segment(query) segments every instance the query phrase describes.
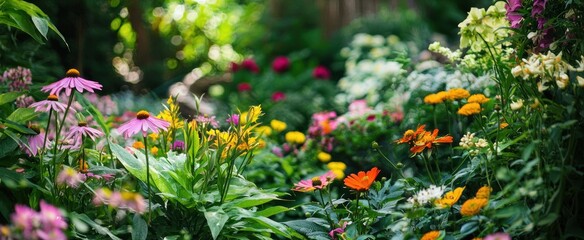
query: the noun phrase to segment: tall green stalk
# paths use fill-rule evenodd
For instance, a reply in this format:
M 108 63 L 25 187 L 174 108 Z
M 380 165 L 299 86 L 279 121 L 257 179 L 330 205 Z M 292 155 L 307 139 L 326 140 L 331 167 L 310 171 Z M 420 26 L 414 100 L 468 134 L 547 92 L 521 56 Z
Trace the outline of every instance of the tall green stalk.
M 147 174 L 147 181 L 148 199 L 148 223 L 152 222 L 151 221 L 152 211 L 151 206 L 152 198 L 152 194 L 150 182 L 150 170 L 148 152 L 148 139 L 147 141 L 148 136 L 143 136 L 144 140 L 145 151 L 145 155 L 147 168 L 146 170 Z

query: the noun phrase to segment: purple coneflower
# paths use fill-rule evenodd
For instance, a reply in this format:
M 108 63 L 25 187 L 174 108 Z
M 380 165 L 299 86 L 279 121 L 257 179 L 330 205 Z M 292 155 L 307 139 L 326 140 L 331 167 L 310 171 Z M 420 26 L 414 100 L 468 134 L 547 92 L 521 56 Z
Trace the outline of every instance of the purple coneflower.
M 52 94 L 47 97 L 47 99 L 39 102 L 34 103 L 29 106 L 31 108 L 35 108 L 35 112 L 49 112 L 51 109 L 57 112 L 65 112 L 67 105 L 59 102 L 57 96 L 53 94 Z M 76 110 L 71 110 L 74 111 Z
M 64 169 L 58 174 L 57 179 L 57 183 L 61 185 L 66 185 L 72 188 L 78 188 L 80 184 L 86 180 L 86 177 L 72 168 L 68 167 L 64 167 Z
M 147 111 L 142 110 L 137 113 L 136 118 L 135 118 L 121 125 L 118 130 L 125 138 L 129 138 L 138 133 L 142 132 L 143 137 L 147 137 L 148 129 L 155 133 L 157 133 L 161 130 L 166 131 L 170 124 L 170 123 L 155 117 L 151 116 Z
M 66 138 L 69 139 L 80 139 L 82 135 L 83 136 L 90 137 L 94 142 L 95 138 L 103 136 L 103 132 L 102 132 L 98 130 L 87 126 L 87 122 L 82 121 L 78 123 L 78 126 L 72 126 Z
M 329 185 L 329 184 L 333 182 L 336 177 L 336 175 L 331 171 L 329 171 L 323 175 L 307 180 L 302 180 L 294 186 L 293 191 L 304 192 L 309 192 L 313 191 L 317 189 L 322 189 Z
M 35 156 L 37 155 L 39 150 L 43 148 L 44 141 L 45 137 L 45 133 L 40 131 L 40 129 L 36 126 L 31 126 L 30 128 L 37 133 L 34 135 L 27 136 L 28 142 L 28 147 L 24 146 L 20 147 L 30 156 Z
M 72 89 L 76 89 L 77 91 L 81 93 L 85 91 L 92 92 L 97 89 L 98 90 L 102 90 L 102 85 L 94 81 L 84 79 L 80 77 L 80 72 L 76 69 L 69 69 L 66 74 L 66 77 L 56 82 L 43 87 L 41 90 L 45 92 L 50 92 L 50 94 L 58 95 L 62 90 L 65 90 L 67 96 L 71 96 Z

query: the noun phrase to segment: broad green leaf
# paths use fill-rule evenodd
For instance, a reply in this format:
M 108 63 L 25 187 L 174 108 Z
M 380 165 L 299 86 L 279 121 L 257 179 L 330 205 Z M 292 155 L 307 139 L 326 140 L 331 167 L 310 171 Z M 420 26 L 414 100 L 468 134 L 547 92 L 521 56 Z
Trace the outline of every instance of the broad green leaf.
M 148 227 L 146 222 L 140 215 L 136 214 L 134 214 L 132 225 L 132 233 L 131 231 L 132 240 L 143 240 L 147 239 L 148 231 Z
M 29 35 L 38 42 L 42 44 L 43 40 L 38 33 L 32 21 L 24 12 L 20 11 L 14 11 L 10 13 L 10 17 L 16 24 L 20 30 L 28 34 Z
M 469 235 L 474 232 L 478 230 L 479 229 L 479 225 L 478 222 L 474 221 L 473 221 L 463 224 L 460 230 L 460 234 L 463 236 L 465 236 Z
M 6 104 L 7 103 L 11 103 L 15 101 L 22 93 L 20 92 L 8 92 L 6 93 L 0 94 L 0 105 Z
M 217 239 L 219 235 L 225 224 L 229 218 L 225 212 L 221 209 L 216 210 L 218 211 L 206 211 L 205 210 L 204 215 L 207 221 L 207 223 L 211 231 L 213 239 Z
M 282 206 L 272 206 L 256 213 L 259 216 L 265 217 L 269 217 L 277 214 L 291 210 L 292 209 Z
M 13 151 L 18 147 L 18 144 L 14 141 L 10 139 L 6 138 L 7 139 L 0 139 L 0 158 L 1 158 L 7 155 Z
M 100 225 L 88 217 L 87 215 L 83 214 L 79 214 L 75 212 L 74 212 L 69 213 L 69 214 L 71 218 L 76 218 L 86 223 L 90 226 L 98 233 L 102 235 L 106 235 L 110 237 L 113 240 L 122 240 L 116 236 L 107 228 Z
M 276 235 L 285 237 L 286 238 L 290 239 L 291 235 L 287 232 L 291 231 L 284 225 L 268 218 L 259 216 L 261 217 L 256 217 L 248 218 L 248 219 L 260 224 L 261 226 L 262 227 L 267 228 L 273 231 Z
M 17 123 L 9 120 L 5 120 L 4 123 L 4 125 L 8 128 L 12 129 L 18 132 L 25 134 L 29 134 L 32 135 L 37 133 L 33 130 L 20 123 Z
M 130 173 L 140 180 L 146 182 L 146 165 L 140 161 L 125 149 L 118 144 L 114 144 L 110 142 L 111 150 L 112 148 L 112 153 L 124 166 Z
M 33 16 L 31 16 L 32 21 L 36 28 L 41 34 L 45 39 L 47 39 L 48 27 L 47 20 L 39 17 Z
M 35 118 L 35 117 L 39 114 L 33 110 L 35 109 L 29 108 L 18 108 L 9 116 L 7 118 L 8 120 L 23 124 Z

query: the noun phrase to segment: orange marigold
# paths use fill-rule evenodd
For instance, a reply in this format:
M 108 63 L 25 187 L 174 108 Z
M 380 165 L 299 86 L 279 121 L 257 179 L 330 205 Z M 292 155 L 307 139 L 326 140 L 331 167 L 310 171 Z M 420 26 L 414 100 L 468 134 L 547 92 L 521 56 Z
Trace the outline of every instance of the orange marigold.
M 429 104 L 438 104 L 443 103 L 444 99 L 443 96 L 441 96 L 435 93 L 433 93 L 424 97 L 424 103 Z
M 481 107 L 479 103 L 474 103 L 468 103 L 464 105 L 459 109 L 457 113 L 460 115 L 468 116 L 480 113 L 481 111 Z
M 439 231 L 433 230 L 435 231 L 431 231 L 424 234 L 420 240 L 435 240 L 439 238 L 441 234 L 441 232 Z
M 435 204 L 442 208 L 446 207 L 450 207 L 454 205 L 459 199 L 460 198 L 465 187 L 459 187 L 454 190 L 446 193 L 442 199 L 436 199 Z
M 460 211 L 463 216 L 473 216 L 479 213 L 482 208 L 488 204 L 488 199 L 478 198 L 474 198 L 466 201 L 463 204 Z
M 490 99 L 485 96 L 486 95 L 480 94 L 474 94 L 469 97 L 468 96 L 467 102 L 470 103 L 477 103 L 482 104 L 488 102 Z
M 448 91 L 448 99 L 451 100 L 458 100 L 468 98 L 470 95 L 469 91 L 466 90 L 461 88 L 453 88 Z
M 488 199 L 490 196 L 491 191 L 492 193 L 492 188 L 491 188 L 488 186 L 483 186 L 478 190 L 476 194 L 476 198 Z
M 366 173 L 363 171 L 358 172 L 358 174 L 351 174 L 347 177 L 344 180 L 345 187 L 346 186 L 357 191 L 368 191 L 371 185 L 375 180 L 380 171 L 377 167 L 374 167 Z

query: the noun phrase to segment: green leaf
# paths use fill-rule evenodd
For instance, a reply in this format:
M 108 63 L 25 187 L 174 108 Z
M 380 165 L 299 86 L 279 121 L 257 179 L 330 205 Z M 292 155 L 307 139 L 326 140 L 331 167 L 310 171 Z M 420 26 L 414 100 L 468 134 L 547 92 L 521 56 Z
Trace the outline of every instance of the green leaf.
M 132 233 L 131 231 L 132 240 L 143 240 L 147 239 L 148 231 L 148 227 L 146 222 L 140 215 L 136 214 L 134 214 L 132 226 Z
M 110 142 L 111 150 L 112 148 L 112 153 L 124 166 L 128 172 L 133 175 L 140 180 L 146 182 L 146 165 L 140 161 L 135 157 L 118 144 L 114 144 Z
M 206 211 L 205 210 L 204 215 L 207 221 L 207 223 L 211 231 L 213 239 L 217 239 L 219 235 L 225 224 L 229 218 L 227 214 L 221 209 L 216 210 L 218 211 Z
M 7 155 L 13 151 L 18 147 L 18 144 L 14 141 L 10 139 L 6 138 L 7 139 L 0 139 L 0 158 L 1 158 Z
M 35 109 L 29 108 L 18 108 L 9 116 L 7 118 L 8 120 L 23 124 L 35 118 L 35 117 L 39 114 L 33 110 Z
M 267 217 L 268 217 L 284 212 L 291 210 L 292 209 L 282 206 L 273 206 L 263 210 L 256 213 L 258 216 Z
M 93 117 L 104 132 L 107 138 L 110 134 L 110 129 L 104 117 L 98 109 L 88 100 L 81 94 L 77 92 L 76 93 L 76 98 L 77 100 L 86 111 L 93 116 Z
M 5 120 L 4 124 L 6 127 L 21 133 L 26 134 L 32 135 L 37 134 L 35 131 L 29 128 L 22 124 L 14 122 L 9 120 Z
M 27 14 L 22 12 L 23 11 L 14 11 L 9 15 L 10 17 L 18 27 L 17 28 L 31 36 L 34 39 L 38 42 L 42 44 L 43 40 L 38 34 L 34 25 L 31 20 Z
M 460 232 L 460 234 L 464 236 L 468 235 L 478 230 L 479 228 L 478 222 L 474 221 L 466 223 L 461 227 Z
M 537 223 L 538 226 L 543 226 L 548 225 L 556 220 L 559 216 L 559 215 L 555 213 L 551 213 L 549 214 L 539 221 Z
M 36 28 L 41 34 L 45 39 L 47 39 L 48 27 L 47 20 L 45 19 L 34 16 L 31 16 L 32 21 Z
M 90 219 L 87 215 L 83 214 L 79 214 L 75 212 L 68 213 L 70 214 L 71 218 L 76 218 L 86 223 L 90 226 L 98 233 L 102 235 L 106 235 L 110 237 L 113 240 L 122 240 L 116 236 L 107 228 L 100 225 L 94 221 Z
M 2 105 L 7 103 L 11 103 L 15 101 L 15 99 L 19 97 L 19 96 L 23 94 L 20 92 L 9 92 L 1 94 L 0 95 L 0 105 Z

